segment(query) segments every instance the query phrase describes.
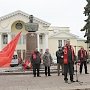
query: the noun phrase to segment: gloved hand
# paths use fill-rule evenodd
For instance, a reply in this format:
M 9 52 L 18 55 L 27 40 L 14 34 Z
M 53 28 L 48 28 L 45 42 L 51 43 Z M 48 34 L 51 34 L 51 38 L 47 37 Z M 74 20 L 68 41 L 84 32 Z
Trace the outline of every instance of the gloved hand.
M 63 58 L 63 56 L 60 57 Z
M 75 65 L 79 62 L 75 61 Z

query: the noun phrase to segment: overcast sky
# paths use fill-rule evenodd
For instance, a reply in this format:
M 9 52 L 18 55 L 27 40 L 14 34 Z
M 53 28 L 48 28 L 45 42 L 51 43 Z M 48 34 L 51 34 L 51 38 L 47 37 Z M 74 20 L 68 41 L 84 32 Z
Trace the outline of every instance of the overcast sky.
M 31 15 L 31 14 L 38 18 L 39 18 L 47 22 L 51 23 L 51 26 L 67 27 L 70 27 L 71 33 L 72 33 L 81 37 L 85 36 L 84 35 L 84 32 L 81 32 L 80 29 L 82 29 L 84 27 L 85 23 L 84 21 L 87 17 L 83 14 L 84 10 L 84 6 L 85 7 L 87 3 L 86 0 L 0 0 L 0 17 L 4 15 L 6 15 L 15 11 L 20 10 Z

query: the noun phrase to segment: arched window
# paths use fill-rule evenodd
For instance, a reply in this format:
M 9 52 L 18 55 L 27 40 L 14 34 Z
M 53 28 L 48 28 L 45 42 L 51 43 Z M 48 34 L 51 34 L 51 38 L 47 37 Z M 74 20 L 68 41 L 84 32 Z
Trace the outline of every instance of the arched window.
M 8 42 L 8 37 L 7 33 L 3 33 L 2 36 L 3 44 L 7 44 Z

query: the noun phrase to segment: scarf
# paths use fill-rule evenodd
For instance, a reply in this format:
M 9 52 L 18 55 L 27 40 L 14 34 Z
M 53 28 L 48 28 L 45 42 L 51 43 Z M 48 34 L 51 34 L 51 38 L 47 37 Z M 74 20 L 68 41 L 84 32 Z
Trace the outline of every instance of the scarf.
M 83 50 L 81 50 L 81 58 L 85 57 L 84 56 L 83 54 Z
M 64 64 L 68 64 L 68 49 L 66 45 L 64 48 Z M 72 60 L 74 60 L 74 54 L 75 56 L 73 48 L 71 46 L 72 56 Z
M 36 54 L 34 53 L 32 54 L 33 60 L 36 60 Z

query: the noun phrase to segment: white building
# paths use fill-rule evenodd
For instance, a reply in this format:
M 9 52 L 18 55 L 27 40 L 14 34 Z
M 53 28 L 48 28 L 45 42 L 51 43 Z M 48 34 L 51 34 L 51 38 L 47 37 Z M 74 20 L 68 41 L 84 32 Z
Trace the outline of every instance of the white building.
M 85 49 L 87 49 L 87 44 L 83 42 L 85 41 L 83 39 L 79 39 L 79 37 L 75 35 L 70 33 L 70 31 L 69 27 L 54 27 L 50 26 L 51 24 L 38 18 L 34 17 L 34 22 L 39 24 L 39 27 L 37 33 L 36 31 L 37 35 L 37 46 L 39 51 L 43 50 L 43 54 L 46 48 L 48 48 L 50 49 L 50 53 L 54 56 L 55 56 L 56 50 L 57 50 L 59 46 L 63 46 L 65 44 L 65 40 L 70 39 L 71 43 L 73 46 L 77 46 L 76 48 L 76 52 L 77 54 L 77 50 L 81 47 L 78 46 L 84 46 Z M 23 12 L 19 10 L 17 11 L 16 11 L 7 15 L 0 17 L 0 49 L 1 51 L 3 47 L 19 32 L 22 31 L 22 34 L 18 44 L 16 48 L 16 50 L 19 56 L 20 54 L 24 60 L 25 57 L 26 49 L 26 36 L 25 38 L 27 31 L 25 29 L 25 23 L 29 22 L 29 14 Z

